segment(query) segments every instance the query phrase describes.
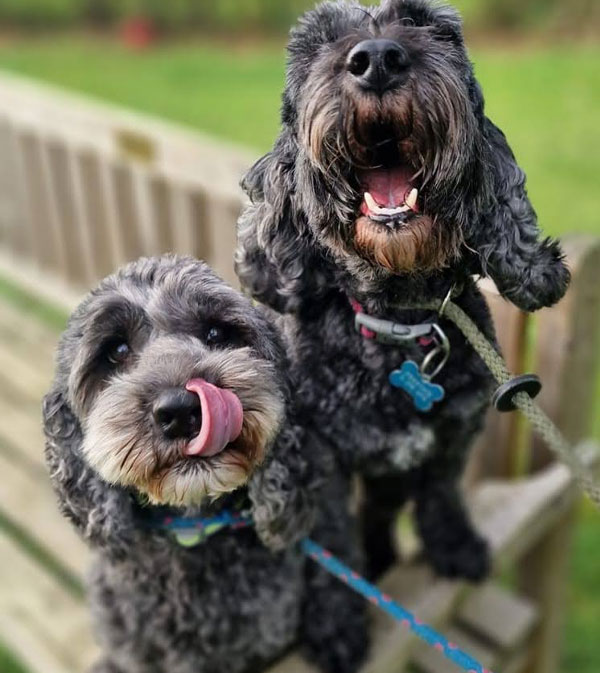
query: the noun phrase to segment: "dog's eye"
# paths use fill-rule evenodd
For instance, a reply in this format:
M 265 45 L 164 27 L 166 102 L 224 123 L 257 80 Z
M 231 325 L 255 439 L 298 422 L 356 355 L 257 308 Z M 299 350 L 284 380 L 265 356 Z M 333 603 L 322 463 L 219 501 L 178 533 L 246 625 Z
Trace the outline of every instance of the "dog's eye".
M 116 366 L 124 363 L 130 355 L 130 347 L 125 341 L 116 341 L 108 345 L 106 352 L 106 356 L 109 363 Z
M 205 335 L 205 342 L 210 346 L 214 346 L 221 345 L 225 343 L 229 340 L 229 331 L 226 327 L 214 325 L 209 327 Z

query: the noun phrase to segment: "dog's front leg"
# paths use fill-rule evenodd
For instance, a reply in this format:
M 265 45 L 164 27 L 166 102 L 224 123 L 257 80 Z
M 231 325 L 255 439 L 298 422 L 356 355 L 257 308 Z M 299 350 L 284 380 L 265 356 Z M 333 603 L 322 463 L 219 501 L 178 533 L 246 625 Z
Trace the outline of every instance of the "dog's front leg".
M 306 568 L 306 594 L 301 627 L 301 645 L 308 659 L 327 673 L 352 673 L 357 670 L 365 659 L 368 651 L 368 636 L 365 600 L 346 585 L 309 559 Z M 352 567 L 359 570 L 361 565 L 356 524 L 349 511 L 349 483 L 346 477 L 339 474 L 333 476 L 324 495 L 315 527 L 311 536 L 314 540 Z
M 399 512 L 406 500 L 406 474 L 391 474 L 380 477 L 371 477 L 365 476 L 363 480 L 364 496 L 360 514 L 361 531 L 364 551 L 366 557 L 365 570 L 367 578 L 372 581 L 377 581 L 383 574 L 397 562 L 396 537 L 396 523 Z
M 445 577 L 481 581 L 489 572 L 490 562 L 487 542 L 473 527 L 461 493 L 460 482 L 469 448 L 484 413 L 484 409 L 479 409 L 468 424 L 451 417 L 439 426 L 436 433 L 437 447 L 435 455 L 417 471 L 415 499 L 417 525 L 423 541 L 425 554 L 437 573 Z

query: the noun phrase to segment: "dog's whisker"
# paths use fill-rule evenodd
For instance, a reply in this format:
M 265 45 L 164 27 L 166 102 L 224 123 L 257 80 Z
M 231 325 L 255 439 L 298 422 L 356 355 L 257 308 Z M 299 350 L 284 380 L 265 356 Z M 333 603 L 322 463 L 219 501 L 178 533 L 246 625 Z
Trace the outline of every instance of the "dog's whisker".
M 125 455 L 121 462 L 119 469 L 122 471 L 125 465 L 129 459 L 133 450 L 135 449 L 135 437 L 133 437 L 123 448 L 119 450 L 118 455 L 122 452 L 125 452 Z

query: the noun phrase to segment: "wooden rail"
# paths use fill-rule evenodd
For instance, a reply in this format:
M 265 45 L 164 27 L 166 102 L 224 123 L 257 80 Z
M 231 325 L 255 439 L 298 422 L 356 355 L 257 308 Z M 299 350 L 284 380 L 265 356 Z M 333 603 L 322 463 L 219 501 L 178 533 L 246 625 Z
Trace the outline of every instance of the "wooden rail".
M 243 171 L 253 163 L 251 154 L 178 127 L 107 105 L 97 103 L 13 76 L 0 73 L 0 272 L 53 299 L 69 297 L 72 304 L 81 292 L 125 262 L 138 257 L 170 251 L 191 254 L 206 260 L 227 280 L 236 282 L 232 267 L 236 219 L 243 202 L 238 183 Z

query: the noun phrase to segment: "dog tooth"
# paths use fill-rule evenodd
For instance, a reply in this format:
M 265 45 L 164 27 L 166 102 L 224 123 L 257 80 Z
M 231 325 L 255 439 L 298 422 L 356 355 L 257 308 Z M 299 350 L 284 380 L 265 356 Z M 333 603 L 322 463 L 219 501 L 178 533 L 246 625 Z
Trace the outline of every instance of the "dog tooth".
M 369 210 L 374 213 L 381 214 L 382 208 L 374 199 L 372 195 L 368 192 L 365 192 L 364 197 L 365 202 Z
M 406 199 L 405 203 L 411 210 L 415 210 L 415 208 L 417 204 L 418 194 L 418 190 L 417 188 L 413 188 Z
M 392 216 L 400 214 L 406 212 L 410 210 L 410 206 L 406 205 L 400 206 L 392 209 L 379 206 L 370 193 L 367 191 L 364 195 L 364 199 L 367 206 L 370 212 L 374 214 L 385 216 Z

